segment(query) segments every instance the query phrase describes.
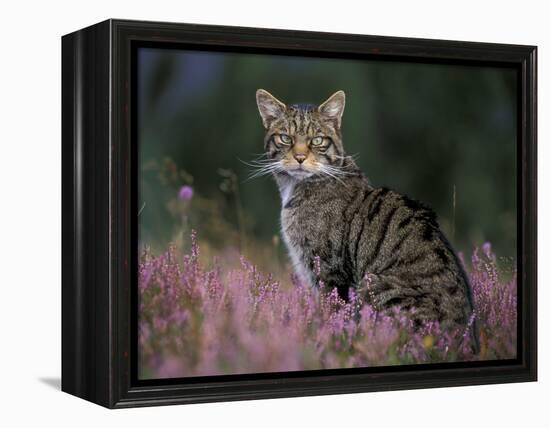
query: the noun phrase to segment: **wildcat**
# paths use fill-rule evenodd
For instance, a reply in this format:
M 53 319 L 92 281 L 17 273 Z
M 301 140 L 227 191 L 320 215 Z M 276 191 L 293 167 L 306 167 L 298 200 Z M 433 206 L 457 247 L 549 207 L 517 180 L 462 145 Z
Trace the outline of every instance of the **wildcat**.
M 351 157 L 345 154 L 342 139 L 342 120 L 345 104 L 345 93 L 339 90 L 320 105 L 286 105 L 265 90 L 259 89 L 256 94 L 257 105 L 266 132 L 264 142 L 264 158 L 259 164 L 259 174 L 273 174 L 282 199 L 281 232 L 296 273 L 303 282 L 311 285 L 316 283 L 314 264 L 316 256 L 320 262 L 320 278 L 329 289 L 335 287 L 342 298 L 347 299 L 350 286 L 359 291 L 365 300 L 380 310 L 398 306 L 417 324 L 427 321 L 439 321 L 444 328 L 469 328 L 472 346 L 476 350 L 478 346 L 478 334 L 473 309 L 471 290 L 467 277 L 452 247 L 440 229 L 434 212 L 422 203 L 388 189 L 373 187 Z

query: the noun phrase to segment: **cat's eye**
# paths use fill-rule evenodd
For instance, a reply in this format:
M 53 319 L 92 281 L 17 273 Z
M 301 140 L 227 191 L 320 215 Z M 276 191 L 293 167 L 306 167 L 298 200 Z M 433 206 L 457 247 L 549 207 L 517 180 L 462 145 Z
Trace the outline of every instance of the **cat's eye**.
M 286 134 L 280 134 L 279 137 L 282 143 L 285 144 L 290 144 L 292 142 L 292 138 Z
M 316 136 L 318 137 L 314 137 L 311 141 L 311 144 L 314 146 L 319 146 L 323 144 L 324 138 L 325 137 L 320 136 Z

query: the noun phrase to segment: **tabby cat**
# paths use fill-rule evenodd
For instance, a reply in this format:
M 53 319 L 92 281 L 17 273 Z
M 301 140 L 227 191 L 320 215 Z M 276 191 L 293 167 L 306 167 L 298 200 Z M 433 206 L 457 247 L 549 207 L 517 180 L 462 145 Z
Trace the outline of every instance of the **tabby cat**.
M 273 174 L 282 198 L 281 231 L 296 273 L 306 284 L 316 284 L 315 259 L 320 260 L 320 278 L 329 289 L 336 288 L 342 298 L 347 299 L 350 286 L 358 290 L 366 301 L 381 310 L 396 306 L 407 312 L 416 324 L 431 320 L 439 321 L 444 328 L 469 328 L 474 349 L 478 347 L 478 336 L 468 279 L 452 247 L 439 228 L 434 212 L 423 204 L 386 188 L 373 187 L 351 157 L 345 154 L 342 141 L 342 119 L 345 103 L 345 92 L 337 91 L 320 105 L 286 105 L 265 90 L 259 89 L 256 94 L 257 104 L 266 133 L 264 141 L 265 151 L 264 158 L 257 164 L 260 168 L 257 174 Z

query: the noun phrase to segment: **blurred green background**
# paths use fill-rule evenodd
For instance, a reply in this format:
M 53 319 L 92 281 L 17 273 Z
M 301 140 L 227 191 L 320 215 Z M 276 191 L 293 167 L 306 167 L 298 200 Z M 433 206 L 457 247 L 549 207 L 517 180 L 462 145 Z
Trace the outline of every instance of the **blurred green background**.
M 459 251 L 469 253 L 475 245 L 490 241 L 498 255 L 516 258 L 516 70 L 504 68 L 477 66 L 312 58 L 287 56 L 139 48 L 138 58 L 139 231 L 140 243 L 160 252 L 171 242 L 185 246 L 190 228 L 196 229 L 207 252 L 214 254 L 231 245 L 251 258 L 284 260 L 285 256 L 278 239 L 280 200 L 275 184 L 270 177 L 247 180 L 251 169 L 241 161 L 250 161 L 262 153 L 264 133 L 255 102 L 255 89 L 264 88 L 286 103 L 321 102 L 338 89 L 346 91 L 347 101 L 343 122 L 344 144 L 348 153 L 358 155 L 358 163 L 374 185 L 386 186 L 425 202 L 436 211 L 443 229 Z M 192 199 L 177 199 L 178 191 L 185 184 L 193 189 Z

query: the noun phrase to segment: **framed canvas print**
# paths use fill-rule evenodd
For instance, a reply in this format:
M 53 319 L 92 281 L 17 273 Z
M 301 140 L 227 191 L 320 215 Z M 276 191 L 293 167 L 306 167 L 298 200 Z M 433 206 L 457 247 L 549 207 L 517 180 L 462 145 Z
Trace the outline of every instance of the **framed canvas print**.
M 526 46 L 180 24 L 109 20 L 62 37 L 62 191 L 63 197 L 62 390 L 109 408 L 526 381 L 536 381 L 536 47 Z

